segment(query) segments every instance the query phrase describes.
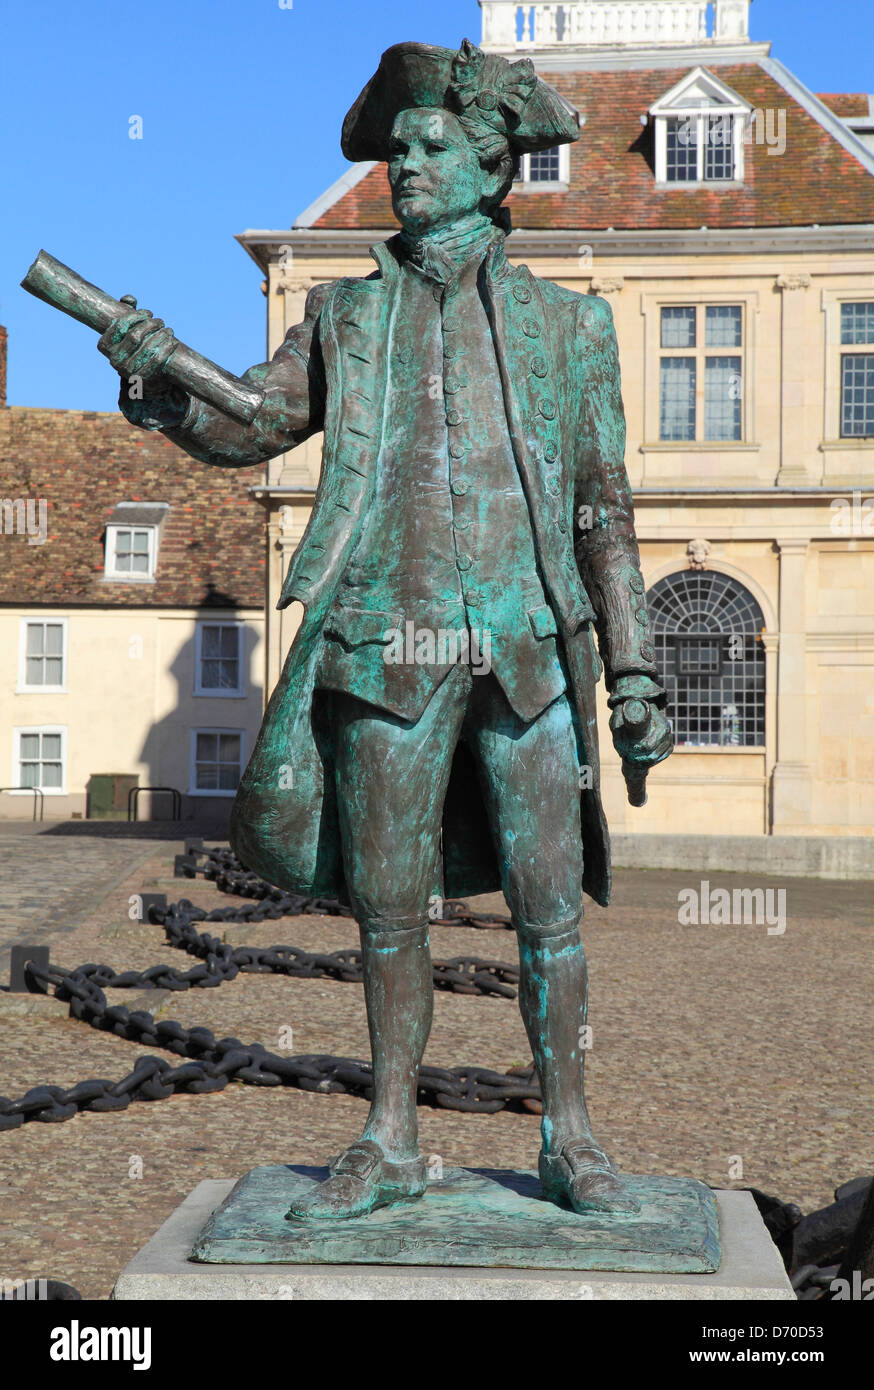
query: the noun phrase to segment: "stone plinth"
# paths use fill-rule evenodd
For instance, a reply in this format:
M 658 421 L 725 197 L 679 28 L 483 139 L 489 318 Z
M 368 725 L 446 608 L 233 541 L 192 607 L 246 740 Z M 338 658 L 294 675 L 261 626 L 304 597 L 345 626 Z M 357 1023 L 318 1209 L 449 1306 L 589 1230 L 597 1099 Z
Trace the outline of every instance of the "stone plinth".
M 269 1234 L 258 1259 L 236 1264 L 195 1262 L 189 1257 L 196 1242 L 200 1253 L 216 1252 L 232 1236 L 224 1216 L 235 1208 L 223 1202 L 243 1184 L 214 1180 L 201 1182 L 120 1275 L 113 1293 L 114 1299 L 191 1300 L 249 1299 L 366 1300 L 638 1299 L 695 1300 L 750 1299 L 792 1300 L 794 1296 L 776 1250 L 748 1192 L 713 1192 L 722 1249 L 720 1267 L 709 1274 L 563 1267 L 541 1268 L 483 1266 L 483 1251 L 466 1242 L 464 1258 L 477 1260 L 475 1265 L 459 1263 L 461 1247 L 450 1264 L 444 1246 L 442 1263 L 425 1263 L 424 1245 L 416 1248 L 415 1262 L 379 1263 L 275 1262 Z M 575 1263 L 585 1263 L 604 1236 L 590 1227 L 583 1237 L 586 1219 L 539 1202 L 546 1211 L 552 1233 L 545 1245 L 567 1258 L 568 1245 L 577 1247 Z M 698 1234 L 673 1245 L 675 1259 L 680 1243 L 685 1245 L 685 1258 L 713 1259 L 712 1235 L 704 1202 Z M 516 1184 L 499 1184 L 512 1200 L 530 1200 L 525 1186 L 531 1175 L 515 1174 Z M 702 1185 L 674 1180 L 640 1179 L 636 1182 L 676 1183 L 686 1188 L 687 1198 Z M 634 1243 L 632 1219 L 624 1237 L 626 1258 Z M 407 1209 L 407 1217 L 436 1194 L 430 1193 Z M 324 1170 L 296 1170 L 303 1177 L 321 1176 Z M 574 1240 L 560 1237 L 561 1226 L 578 1234 Z M 261 1169 L 253 1173 L 291 1173 L 289 1169 Z M 542 1250 L 533 1256 L 541 1264 L 546 1257 Z M 293 1242 L 284 1242 L 284 1262 Z M 464 1232 L 456 1230 L 456 1243 L 460 1246 Z M 323 1223 L 298 1223 L 310 1229 Z

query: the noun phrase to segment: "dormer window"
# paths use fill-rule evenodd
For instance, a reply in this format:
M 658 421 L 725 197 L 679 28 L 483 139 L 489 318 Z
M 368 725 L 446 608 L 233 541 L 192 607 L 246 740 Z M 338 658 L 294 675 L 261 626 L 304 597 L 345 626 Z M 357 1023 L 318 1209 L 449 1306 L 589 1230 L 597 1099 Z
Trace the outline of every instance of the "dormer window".
M 117 505 L 106 527 L 104 566 L 104 579 L 116 582 L 149 582 L 154 580 L 156 574 L 160 529 L 169 506 L 165 503 L 123 502 Z
M 689 74 L 650 108 L 649 116 L 654 122 L 656 183 L 665 186 L 699 184 L 727 186 L 744 182 L 744 130 L 752 111 L 750 105 L 706 70 L 699 67 Z
M 520 160 L 519 176 L 514 184 L 514 191 L 565 191 L 569 185 L 569 146 L 562 145 L 538 152 L 523 155 Z

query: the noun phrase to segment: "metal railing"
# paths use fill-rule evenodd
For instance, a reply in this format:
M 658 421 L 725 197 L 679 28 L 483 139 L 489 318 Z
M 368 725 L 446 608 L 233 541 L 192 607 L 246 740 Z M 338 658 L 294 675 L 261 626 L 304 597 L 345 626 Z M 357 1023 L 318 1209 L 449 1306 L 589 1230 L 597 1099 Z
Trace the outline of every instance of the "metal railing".
M 182 797 L 177 789 L 169 786 L 136 786 L 130 788 L 128 795 L 127 818 L 128 822 L 137 822 L 138 816 L 138 798 L 141 793 L 160 793 L 169 794 L 172 799 L 172 811 L 171 815 L 173 820 L 182 820 Z
M 0 787 L 0 793 L 5 792 L 20 792 L 24 791 L 31 792 L 34 797 L 32 821 L 43 821 L 44 817 L 44 793 L 40 788 L 34 787 L 10 786 L 8 787 Z M 37 817 L 37 805 L 39 805 L 39 817 Z

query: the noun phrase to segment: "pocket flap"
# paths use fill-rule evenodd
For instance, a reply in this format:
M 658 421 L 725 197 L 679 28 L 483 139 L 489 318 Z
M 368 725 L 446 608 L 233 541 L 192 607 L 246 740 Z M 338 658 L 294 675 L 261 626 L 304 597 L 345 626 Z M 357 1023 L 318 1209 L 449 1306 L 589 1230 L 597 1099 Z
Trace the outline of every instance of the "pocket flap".
M 538 638 L 544 638 L 557 634 L 557 627 L 555 618 L 551 608 L 547 603 L 536 608 L 529 610 L 528 617 L 533 634 Z
M 403 615 L 398 613 L 348 608 L 336 608 L 330 614 L 325 624 L 325 635 L 339 637 L 343 642 L 352 647 L 369 643 L 380 643 L 385 644 L 392 640 L 392 633 L 400 626 Z

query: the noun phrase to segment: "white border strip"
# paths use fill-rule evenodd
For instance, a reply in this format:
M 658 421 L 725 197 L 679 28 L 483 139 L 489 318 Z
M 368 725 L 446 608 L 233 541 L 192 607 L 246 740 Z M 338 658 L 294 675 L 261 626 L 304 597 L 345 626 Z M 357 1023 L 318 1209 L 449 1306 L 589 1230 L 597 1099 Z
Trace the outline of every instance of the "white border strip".
M 759 66 L 770 76 L 860 163 L 867 172 L 874 175 L 874 153 L 812 92 L 778 60 L 770 58 L 759 58 Z

